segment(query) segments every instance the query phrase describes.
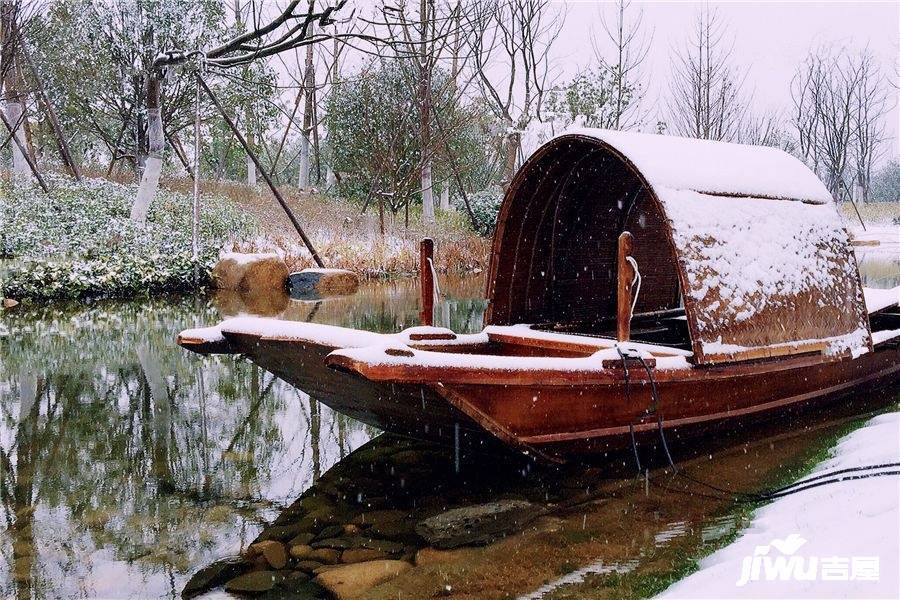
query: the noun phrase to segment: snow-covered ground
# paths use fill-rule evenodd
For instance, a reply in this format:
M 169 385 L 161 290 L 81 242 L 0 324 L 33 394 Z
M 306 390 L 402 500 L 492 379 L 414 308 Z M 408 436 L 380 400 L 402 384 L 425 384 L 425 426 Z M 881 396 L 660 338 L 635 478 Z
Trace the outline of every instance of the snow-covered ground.
M 660 597 L 672 598 L 900 598 L 900 476 L 885 476 L 826 485 L 781 498 L 757 511 L 750 527 L 734 542 L 703 560 L 699 571 L 670 587 Z M 900 411 L 879 416 L 841 440 L 833 451 L 832 458 L 819 465 L 814 474 L 857 466 L 900 462 Z
M 877 244 L 870 246 L 857 246 L 857 253 L 871 253 L 879 255 L 885 255 L 900 256 L 900 226 L 888 223 L 869 223 L 865 230 L 857 224 L 850 227 L 851 238 L 860 243 Z

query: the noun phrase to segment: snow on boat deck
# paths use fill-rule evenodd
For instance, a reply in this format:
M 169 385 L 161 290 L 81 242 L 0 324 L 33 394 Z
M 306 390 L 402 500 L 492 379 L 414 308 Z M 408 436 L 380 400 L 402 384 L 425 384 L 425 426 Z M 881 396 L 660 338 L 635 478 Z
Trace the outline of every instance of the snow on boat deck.
M 900 562 L 900 484 L 895 475 L 839 483 L 811 489 L 782 498 L 758 510 L 749 529 L 734 542 L 703 560 L 699 571 L 670 587 L 660 598 L 900 598 L 900 583 L 897 566 Z M 833 451 L 833 457 L 818 466 L 816 472 L 900 461 L 900 412 L 880 415 L 840 441 Z M 753 577 L 753 561 L 757 557 L 757 577 Z M 780 558 L 782 578 L 775 577 Z M 794 576 L 799 567 L 802 571 L 801 577 Z M 738 585 L 742 579 L 749 579 L 742 585 Z

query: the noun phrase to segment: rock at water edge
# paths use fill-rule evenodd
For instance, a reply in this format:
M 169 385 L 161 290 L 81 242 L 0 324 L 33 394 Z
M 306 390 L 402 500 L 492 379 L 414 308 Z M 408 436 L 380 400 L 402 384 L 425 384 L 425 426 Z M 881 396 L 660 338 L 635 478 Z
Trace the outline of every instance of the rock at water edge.
M 339 600 L 345 600 L 359 596 L 371 588 L 394 578 L 411 568 L 410 564 L 404 561 L 394 560 L 377 560 L 336 567 L 318 574 L 314 580 L 318 584 L 328 590 Z
M 289 274 L 287 282 L 288 292 L 292 297 L 300 299 L 354 294 L 359 286 L 359 277 L 353 272 L 341 269 L 315 269 L 311 268 Z
M 274 253 L 249 254 L 227 253 L 222 255 L 219 261 L 213 269 L 213 274 L 217 288 L 247 292 L 257 290 L 283 290 L 288 273 L 287 267 L 283 259 Z

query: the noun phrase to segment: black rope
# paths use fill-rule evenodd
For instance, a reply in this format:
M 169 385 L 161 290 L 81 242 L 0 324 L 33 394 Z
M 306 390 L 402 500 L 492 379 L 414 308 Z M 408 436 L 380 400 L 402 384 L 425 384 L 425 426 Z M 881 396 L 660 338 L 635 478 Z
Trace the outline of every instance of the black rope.
M 622 362 L 624 377 L 624 387 L 626 403 L 630 400 L 630 381 L 626 355 L 623 352 L 620 346 L 616 345 L 615 347 Z M 642 468 L 635 435 L 633 423 L 629 423 L 629 430 L 632 448 L 637 470 L 639 474 L 642 472 Z

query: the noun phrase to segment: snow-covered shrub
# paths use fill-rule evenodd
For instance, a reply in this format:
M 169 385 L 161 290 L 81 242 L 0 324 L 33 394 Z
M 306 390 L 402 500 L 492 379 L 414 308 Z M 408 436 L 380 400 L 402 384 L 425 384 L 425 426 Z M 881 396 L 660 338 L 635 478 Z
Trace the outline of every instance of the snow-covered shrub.
M 47 197 L 35 186 L 0 183 L 0 256 L 18 258 L 0 280 L 0 296 L 22 299 L 73 299 L 88 296 L 125 297 L 153 292 L 186 290 L 194 287 L 194 265 L 191 249 L 191 195 L 160 190 L 151 208 L 146 225 L 141 226 L 128 219 L 130 206 L 136 195 L 136 185 L 124 185 L 102 180 L 88 180 L 81 184 L 56 176 L 51 181 L 51 194 Z M 206 284 L 221 247 L 227 240 L 244 237 L 253 228 L 246 217 L 224 199 L 203 196 L 200 224 L 199 284 Z
M 494 229 L 503 197 L 503 192 L 501 188 L 495 186 L 477 192 L 468 196 L 469 203 L 474 217 L 476 227 L 479 233 L 484 235 L 488 235 L 492 233 Z M 466 209 L 462 206 L 463 202 L 461 198 L 457 200 L 458 208 L 461 212 Z

